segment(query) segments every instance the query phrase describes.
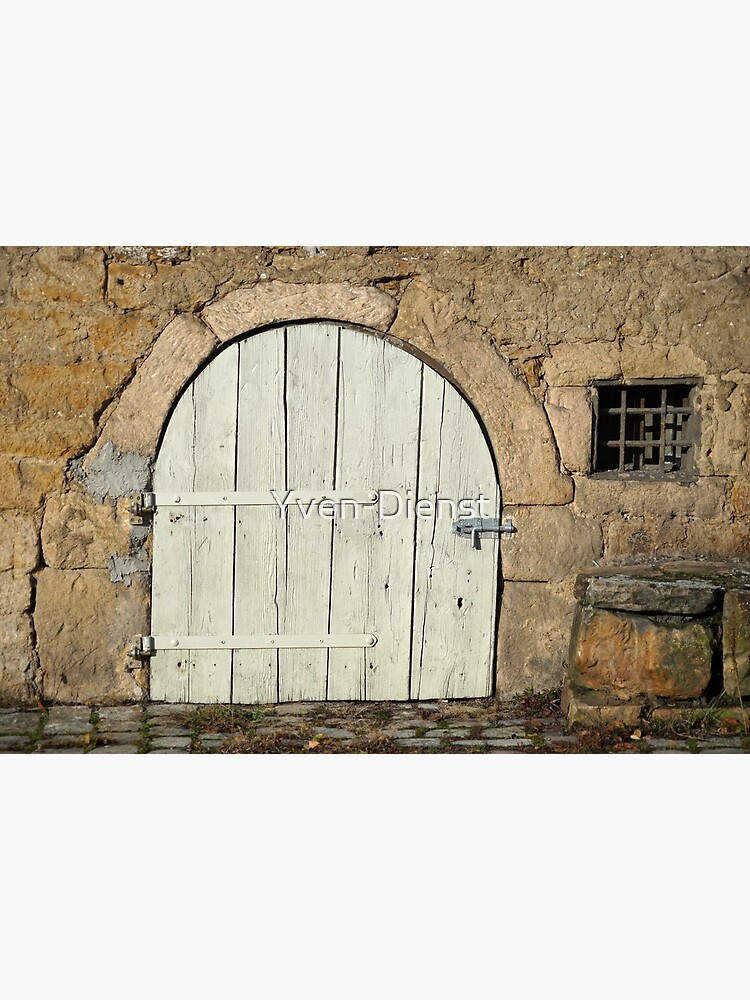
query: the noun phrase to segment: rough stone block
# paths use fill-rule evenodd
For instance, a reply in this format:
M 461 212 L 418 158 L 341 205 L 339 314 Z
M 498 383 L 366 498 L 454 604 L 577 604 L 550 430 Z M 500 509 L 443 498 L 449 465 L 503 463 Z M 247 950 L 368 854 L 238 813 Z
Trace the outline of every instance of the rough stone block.
M 571 639 L 569 677 L 576 687 L 612 693 L 624 699 L 645 695 L 669 698 L 697 698 L 705 693 L 711 678 L 711 665 L 714 642 L 710 628 L 698 621 L 679 626 L 671 626 L 635 615 L 617 614 L 604 610 L 585 608 L 577 610 Z
M 54 568 L 65 569 L 102 569 L 108 567 L 111 556 L 129 553 L 131 533 L 126 501 L 97 503 L 93 497 L 84 493 L 79 489 L 55 495 L 49 498 L 46 506 L 41 536 L 44 555 L 46 564 Z
M 683 517 L 612 515 L 605 524 L 605 559 L 609 561 L 645 557 L 683 555 L 686 551 L 687 519 Z
M 750 513 L 750 479 L 746 478 L 736 478 L 733 482 L 731 494 L 732 507 L 735 517 L 747 517 Z
M 725 692 L 731 696 L 750 696 L 750 591 L 730 590 L 725 594 L 723 614 L 723 673 Z
M 721 380 L 712 385 L 704 385 L 701 390 L 700 399 L 701 434 L 697 458 L 697 468 L 701 475 L 738 475 L 747 476 L 750 472 L 750 466 L 748 462 L 750 413 L 750 385 Z
M 709 581 L 697 580 L 658 580 L 640 579 L 625 575 L 592 577 L 587 585 L 585 599 L 587 604 L 601 608 L 645 613 L 650 612 L 660 612 L 668 614 L 691 615 L 707 613 L 715 609 L 721 601 L 722 590 Z
M 539 691 L 557 687 L 561 681 L 568 649 L 570 622 L 575 606 L 572 586 L 557 588 L 548 584 L 508 582 L 504 584 L 499 622 L 496 693 L 498 698 L 505 699 L 532 688 Z
M 21 613 L 12 613 L 0 616 L 0 705 L 20 706 L 36 703 L 29 682 L 30 676 L 35 666 L 35 659 L 31 621 L 29 615 Z
M 34 302 L 59 301 L 81 304 L 100 302 L 103 297 L 105 276 L 103 251 L 96 248 L 43 246 L 34 253 L 25 269 L 16 276 L 14 283 L 15 295 L 22 301 Z
M 544 363 L 544 372 L 546 380 L 550 386 L 586 386 L 596 379 L 614 379 L 620 376 L 619 354 L 615 346 L 609 343 L 593 343 L 586 344 L 585 349 L 579 344 L 557 344 L 550 349 L 551 355 Z
M 253 329 L 272 324 L 308 319 L 334 319 L 383 331 L 388 330 L 396 314 L 396 302 L 391 296 L 377 288 L 359 287 L 337 283 L 315 284 L 295 284 L 269 280 L 250 288 L 237 289 L 205 308 L 202 317 L 220 340 L 225 341 Z
M 32 577 L 28 574 L 9 572 L 2 572 L 0 576 L 0 616 L 10 616 L 30 610 L 32 602 Z
M 588 473 L 591 465 L 591 455 L 592 417 L 590 389 L 581 387 L 569 387 L 561 388 L 551 387 L 547 393 L 545 408 L 554 432 L 562 464 L 569 472 Z
M 36 568 L 39 558 L 39 516 L 22 513 L 1 511 L 0 516 L 0 572 L 8 570 L 23 571 L 30 571 Z
M 517 530 L 513 535 L 501 541 L 502 578 L 511 581 L 559 581 L 587 567 L 602 555 L 603 547 L 601 527 L 597 521 L 576 516 L 569 507 L 505 507 L 502 515 L 510 515 Z
M 129 637 L 148 632 L 148 579 L 145 574 L 136 575 L 130 587 L 112 583 L 107 572 L 102 570 L 60 570 L 49 568 L 42 571 L 38 579 L 36 606 L 34 617 L 38 641 L 45 699 L 56 702 L 110 704 L 137 700 L 143 695 L 127 665 L 127 646 Z
M 624 380 L 645 378 L 650 379 L 690 378 L 704 375 L 707 371 L 706 362 L 689 346 L 685 344 L 670 345 L 653 343 L 653 337 L 629 336 L 622 344 L 620 355 L 620 364 Z

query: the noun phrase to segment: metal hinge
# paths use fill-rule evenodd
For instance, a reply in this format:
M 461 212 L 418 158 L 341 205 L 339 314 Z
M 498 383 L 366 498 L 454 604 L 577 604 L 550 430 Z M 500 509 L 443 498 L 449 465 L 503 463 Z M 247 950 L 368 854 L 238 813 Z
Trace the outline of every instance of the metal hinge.
M 146 523 L 146 518 L 154 514 L 156 507 L 156 501 L 155 494 L 151 493 L 139 493 L 130 498 L 129 509 L 131 517 L 131 523 L 136 524 L 142 524 Z
M 496 535 L 500 536 L 504 535 L 509 536 L 517 531 L 510 517 L 506 517 L 502 525 L 499 519 L 491 518 L 467 518 L 459 520 L 453 523 L 452 528 L 454 533 L 471 539 L 472 548 L 481 549 L 480 536 L 484 534 Z

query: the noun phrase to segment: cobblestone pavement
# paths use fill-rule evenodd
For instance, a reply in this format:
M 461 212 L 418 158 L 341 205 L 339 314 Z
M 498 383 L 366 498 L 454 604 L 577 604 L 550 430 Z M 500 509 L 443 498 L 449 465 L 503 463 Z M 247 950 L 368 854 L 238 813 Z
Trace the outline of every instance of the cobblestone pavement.
M 750 737 L 742 733 L 701 733 L 679 736 L 663 730 L 652 732 L 635 728 L 606 734 L 586 729 L 569 732 L 557 711 L 535 714 L 512 705 L 480 700 L 468 702 L 372 703 L 312 703 L 245 707 L 150 704 L 112 707 L 52 706 L 48 711 L 0 708 L 0 753 L 131 754 L 240 753 L 592 753 L 750 753 Z

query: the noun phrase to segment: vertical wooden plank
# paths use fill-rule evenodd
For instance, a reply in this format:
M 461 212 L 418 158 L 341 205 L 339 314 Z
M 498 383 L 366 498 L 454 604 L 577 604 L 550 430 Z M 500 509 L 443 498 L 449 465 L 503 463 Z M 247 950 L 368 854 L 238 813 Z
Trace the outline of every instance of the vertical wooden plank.
M 180 511 L 165 508 L 155 512 L 153 528 L 152 599 L 152 632 L 157 635 L 190 634 L 190 620 L 194 511 L 190 508 Z M 170 419 L 159 453 L 154 472 L 154 490 L 172 494 L 192 488 L 194 469 L 194 420 L 192 385 L 180 399 Z M 185 702 L 189 700 L 190 650 L 172 651 L 162 650 L 150 659 L 150 696 L 153 701 Z
M 473 412 L 455 389 L 432 370 L 425 368 L 420 439 L 420 495 L 424 498 L 475 501 L 453 514 L 448 504 L 438 504 L 434 518 L 417 520 L 411 697 L 416 699 L 478 697 L 490 694 L 497 576 L 500 540 L 496 537 L 482 537 L 480 550 L 473 548 L 470 539 L 453 534 L 452 525 L 455 516 L 499 517 L 499 493 L 489 450 Z M 476 502 L 481 495 L 488 499 L 481 510 Z
M 284 331 L 268 330 L 240 342 L 239 405 L 238 418 L 237 491 L 275 490 L 282 498 L 286 491 L 284 390 L 285 386 Z M 280 591 L 285 563 L 285 526 L 278 507 L 249 506 L 236 508 L 234 634 L 279 634 L 279 613 Z M 235 703 L 275 703 L 278 693 L 278 650 L 264 650 L 238 650 L 234 652 L 232 698 Z
M 340 516 L 334 530 L 330 632 L 372 632 L 378 636 L 377 646 L 363 650 L 331 649 L 329 653 L 328 697 L 332 699 L 405 700 L 409 695 L 410 629 L 413 568 L 413 522 L 406 516 L 381 518 L 378 506 L 359 509 L 359 517 Z M 419 409 L 422 363 L 381 339 L 353 330 L 342 330 L 339 397 L 336 490 L 388 490 L 399 494 L 403 500 L 416 492 Z M 396 510 L 397 501 L 392 495 L 384 508 L 386 514 Z
M 234 344 L 224 350 L 198 375 L 193 388 L 194 420 L 195 491 L 233 491 L 235 481 L 238 372 L 238 346 Z M 233 620 L 234 507 L 196 507 L 192 562 L 191 630 L 198 635 L 232 634 Z M 195 650 L 191 657 L 189 701 L 230 703 L 232 651 L 228 650 Z
M 316 324 L 312 326 L 290 326 L 286 333 L 286 429 L 287 485 L 290 490 L 332 490 L 334 486 L 334 464 L 336 433 L 339 327 L 328 324 Z M 308 517 L 294 505 L 286 512 L 286 560 L 284 570 L 283 600 L 280 604 L 280 632 L 322 634 L 328 633 L 332 523 L 312 507 Z M 279 651 L 279 701 L 325 700 L 328 651 L 324 649 L 287 649 Z

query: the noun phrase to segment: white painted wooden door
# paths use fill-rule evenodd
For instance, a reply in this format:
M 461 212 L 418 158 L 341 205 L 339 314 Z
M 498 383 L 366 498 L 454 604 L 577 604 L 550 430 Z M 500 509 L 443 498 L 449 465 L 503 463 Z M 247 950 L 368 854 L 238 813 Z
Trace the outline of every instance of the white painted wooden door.
M 265 331 L 229 345 L 195 379 L 180 398 L 169 421 L 156 464 L 153 488 L 157 498 L 153 543 L 152 634 L 169 645 L 151 658 L 151 698 L 156 701 L 245 703 L 325 699 L 392 700 L 475 697 L 491 694 L 499 563 L 499 538 L 483 536 L 480 549 L 452 530 L 455 518 L 465 516 L 500 517 L 500 496 L 491 456 L 475 414 L 453 386 L 423 362 L 376 336 L 333 324 L 313 323 Z M 316 499 L 334 495 L 336 504 L 288 504 L 283 516 L 278 501 L 292 490 Z M 370 493 L 379 499 L 356 508 L 337 499 L 366 497 Z M 408 508 L 419 500 L 434 502 L 420 506 L 421 518 Z M 460 510 L 451 511 L 449 502 L 465 501 Z

